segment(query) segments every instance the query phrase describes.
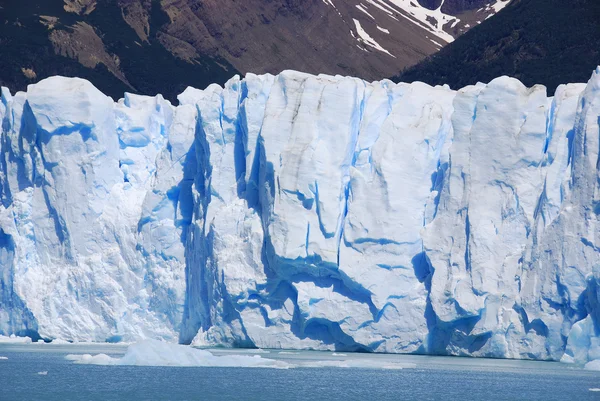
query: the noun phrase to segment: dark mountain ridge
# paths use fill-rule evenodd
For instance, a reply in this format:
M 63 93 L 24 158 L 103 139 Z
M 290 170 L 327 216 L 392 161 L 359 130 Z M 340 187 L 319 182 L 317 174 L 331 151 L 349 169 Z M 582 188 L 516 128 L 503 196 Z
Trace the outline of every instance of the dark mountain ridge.
M 156 0 L 149 2 L 148 35 L 146 41 L 141 41 L 136 31 L 127 24 L 122 23 L 122 11 L 116 0 L 106 0 L 91 13 L 82 15 L 65 11 L 61 2 L 41 0 L 31 0 L 20 2 L 10 2 L 10 7 L 5 6 L 9 1 L 0 0 L 0 15 L 5 20 L 0 22 L 0 84 L 13 89 L 23 89 L 28 84 L 51 75 L 77 76 L 88 79 L 107 94 L 117 99 L 122 97 L 124 91 L 154 94 L 159 89 L 164 96 L 172 100 L 189 85 L 204 87 L 215 81 L 224 82 L 238 71 L 226 61 L 216 56 L 203 55 L 190 63 L 171 55 L 158 40 L 156 32 L 169 19 Z

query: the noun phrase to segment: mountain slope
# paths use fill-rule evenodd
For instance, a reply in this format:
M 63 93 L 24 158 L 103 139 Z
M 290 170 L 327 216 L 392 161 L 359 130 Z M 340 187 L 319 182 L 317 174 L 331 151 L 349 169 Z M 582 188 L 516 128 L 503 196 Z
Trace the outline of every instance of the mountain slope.
M 171 100 L 187 86 L 204 87 L 213 82 L 222 84 L 235 73 L 277 73 L 285 69 L 294 69 L 315 73 L 353 75 L 369 80 L 380 79 L 418 62 L 504 6 L 510 0 L 422 0 L 418 1 L 397 0 L 247 0 L 242 2 L 230 0 L 31 0 L 23 1 L 0 0 L 0 54 L 3 60 L 0 70 L 0 83 L 14 90 L 24 90 L 26 85 L 51 75 L 79 76 L 89 79 L 100 89 L 114 97 L 120 97 L 124 91 L 150 94 L 161 93 Z
M 15 89 L 24 89 L 26 85 L 48 76 L 55 75 L 77 76 L 89 79 L 97 86 L 111 96 L 117 98 L 121 97 L 124 91 L 147 93 L 155 93 L 158 89 L 168 98 L 172 99 L 188 85 L 204 87 L 213 82 L 226 80 L 238 71 L 218 56 L 199 55 L 189 62 L 173 56 L 160 42 L 156 27 L 162 26 L 168 19 L 156 1 L 146 1 L 148 14 L 147 22 L 148 34 L 144 41 L 140 40 L 137 32 L 123 20 L 124 10 L 116 1 L 106 1 L 89 11 L 73 12 L 60 1 L 33 0 L 18 2 L 0 0 L 0 54 L 2 58 L 0 65 L 0 84 Z
M 210 51 L 210 46 L 241 71 L 277 73 L 283 69 L 295 69 L 313 73 L 344 74 L 356 75 L 369 80 L 379 79 L 398 65 L 411 65 L 437 50 L 465 31 L 473 24 L 490 16 L 508 1 L 477 0 L 463 4 L 454 0 L 448 3 L 453 14 L 444 13 L 445 0 L 432 5 L 422 0 L 422 4 L 407 0 L 314 0 L 300 1 L 282 0 L 266 3 L 261 0 L 250 0 L 240 3 L 230 1 L 197 3 L 189 0 L 174 0 L 162 3 L 172 20 L 165 30 L 172 36 L 191 43 L 204 51 Z M 205 42 L 196 41 L 201 36 Z
M 431 84 L 449 84 L 453 89 L 478 82 L 487 82 L 499 75 L 514 76 L 530 87 L 536 83 L 546 85 L 551 94 L 562 82 L 586 82 L 590 71 L 600 63 L 600 2 L 593 0 L 516 0 L 496 16 L 470 31 L 432 57 L 406 70 L 394 78 L 395 81 L 422 81 Z

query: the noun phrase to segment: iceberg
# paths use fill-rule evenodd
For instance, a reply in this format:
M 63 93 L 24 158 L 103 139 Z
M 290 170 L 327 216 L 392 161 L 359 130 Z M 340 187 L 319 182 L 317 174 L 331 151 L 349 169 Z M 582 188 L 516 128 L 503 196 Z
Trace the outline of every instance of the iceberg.
M 32 343 L 32 341 L 30 337 L 24 336 L 16 336 L 13 334 L 9 335 L 11 336 L 6 336 L 0 335 L 0 344 L 27 344 Z
M 232 350 L 234 354 L 216 355 L 208 350 L 154 340 L 145 340 L 130 345 L 123 357 L 114 357 L 104 354 L 69 354 L 64 358 L 78 364 L 114 366 L 151 366 L 194 367 L 265 368 L 286 369 L 299 367 L 306 368 L 347 368 L 370 369 L 393 369 L 397 370 L 416 368 L 416 364 L 408 362 L 395 362 L 366 357 L 359 353 L 357 357 L 341 360 L 314 360 L 309 357 L 291 359 L 287 361 L 264 358 L 259 355 L 238 355 L 247 350 Z M 342 354 L 336 356 L 348 356 Z
M 244 355 L 235 355 L 215 356 L 211 352 L 194 348 L 189 346 L 170 343 L 154 340 L 147 340 L 130 345 L 122 358 L 116 358 L 103 354 L 92 355 L 88 354 L 79 355 L 69 354 L 65 358 L 79 364 L 106 365 L 139 366 L 166 366 L 189 367 L 253 367 L 286 369 L 291 366 L 286 362 L 263 358 L 259 355 L 250 356 Z
M 456 90 L 419 83 L 366 82 L 356 78 L 285 71 L 276 76 L 248 74 L 202 90 L 186 88 L 175 107 L 163 98 L 127 94 L 116 103 L 85 80 L 55 76 L 14 95 L 2 88 L 0 106 L 0 335 L 16 334 L 78 342 L 134 342 L 149 339 L 202 346 L 410 353 L 557 360 L 582 364 L 600 359 L 598 289 L 600 277 L 600 67 L 586 84 L 564 84 L 549 98 L 543 85 L 530 88 L 508 76 Z

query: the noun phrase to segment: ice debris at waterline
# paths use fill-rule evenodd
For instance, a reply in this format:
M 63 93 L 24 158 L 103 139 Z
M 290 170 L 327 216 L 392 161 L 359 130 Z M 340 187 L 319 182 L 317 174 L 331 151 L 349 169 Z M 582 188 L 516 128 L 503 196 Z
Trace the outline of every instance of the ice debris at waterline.
M 587 84 L 563 84 L 550 99 L 542 85 L 528 88 L 507 76 L 456 91 L 420 83 L 398 84 L 293 72 L 231 79 L 223 88 L 213 84 L 205 90 L 186 89 L 176 108 L 162 98 L 130 95 L 115 103 L 85 80 L 56 77 L 46 79 L 13 96 L 3 88 L 0 106 L 2 133 L 0 144 L 0 334 L 24 333 L 73 341 L 133 341 L 149 338 L 192 344 L 290 349 L 364 350 L 560 360 L 564 355 L 580 365 L 600 357 L 595 350 L 599 322 L 600 236 L 599 137 L 600 67 Z
M 322 368 L 326 367 L 341 368 L 384 369 L 393 369 L 397 370 L 416 367 L 415 363 L 406 363 L 392 362 L 370 358 L 364 354 L 359 354 L 345 360 L 314 360 L 310 358 L 302 358 L 294 359 L 292 363 L 286 361 L 264 358 L 259 355 L 225 355 L 217 356 L 207 350 L 198 349 L 191 346 L 181 345 L 153 340 L 144 340 L 144 341 L 130 345 L 123 357 L 117 358 L 102 354 L 93 355 L 87 354 L 80 355 L 70 354 L 65 357 L 77 364 L 109 365 L 144 366 L 202 367 L 234 367 L 257 368 L 270 368 L 285 369 L 298 367 L 309 368 Z M 232 352 L 243 352 L 248 350 L 232 350 Z
M 31 338 L 26 336 L 20 337 L 16 336 L 12 334 L 9 336 L 0 335 L 0 344 L 27 344 L 32 342 Z M 0 266 L 0 270 L 2 270 L 2 266 Z M 0 309 L 0 317 L 2 313 Z M 3 306 L 3 304 L 0 304 L 0 306 L 4 307 Z
M 250 356 L 244 355 L 237 355 L 215 356 L 211 352 L 194 348 L 190 346 L 174 344 L 155 340 L 147 340 L 129 345 L 125 355 L 120 358 L 111 357 L 105 354 L 98 354 L 93 356 L 89 354 L 78 355 L 70 354 L 65 358 L 79 364 L 108 365 L 147 366 L 169 366 L 192 367 L 253 367 L 286 369 L 291 366 L 286 362 L 263 358 L 259 355 Z

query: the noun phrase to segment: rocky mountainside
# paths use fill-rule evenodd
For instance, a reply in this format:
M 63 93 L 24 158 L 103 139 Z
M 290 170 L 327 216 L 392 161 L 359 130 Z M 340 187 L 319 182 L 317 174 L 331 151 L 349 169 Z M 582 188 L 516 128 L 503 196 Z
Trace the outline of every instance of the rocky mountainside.
M 551 95 L 562 82 L 586 82 L 591 69 L 600 64 L 600 3 L 596 0 L 515 0 L 494 18 L 472 30 L 433 56 L 401 73 L 393 80 L 406 82 L 421 81 L 434 85 L 449 84 L 453 89 L 480 82 L 487 82 L 500 75 L 509 75 L 517 78 L 527 85 L 544 84 Z
M 81 76 L 90 80 L 103 91 L 114 97 L 121 97 L 124 91 L 150 94 L 161 93 L 171 100 L 187 86 L 204 87 L 213 82 L 222 84 L 236 72 L 277 73 L 285 69 L 293 69 L 314 73 L 353 75 L 369 80 L 380 79 L 418 62 L 504 7 L 509 0 L 281 0 L 264 1 L 260 0 L 86 0 L 0 0 L 0 53 L 4 61 L 0 67 L 0 83 L 14 90 L 24 90 L 26 85 L 51 75 Z

